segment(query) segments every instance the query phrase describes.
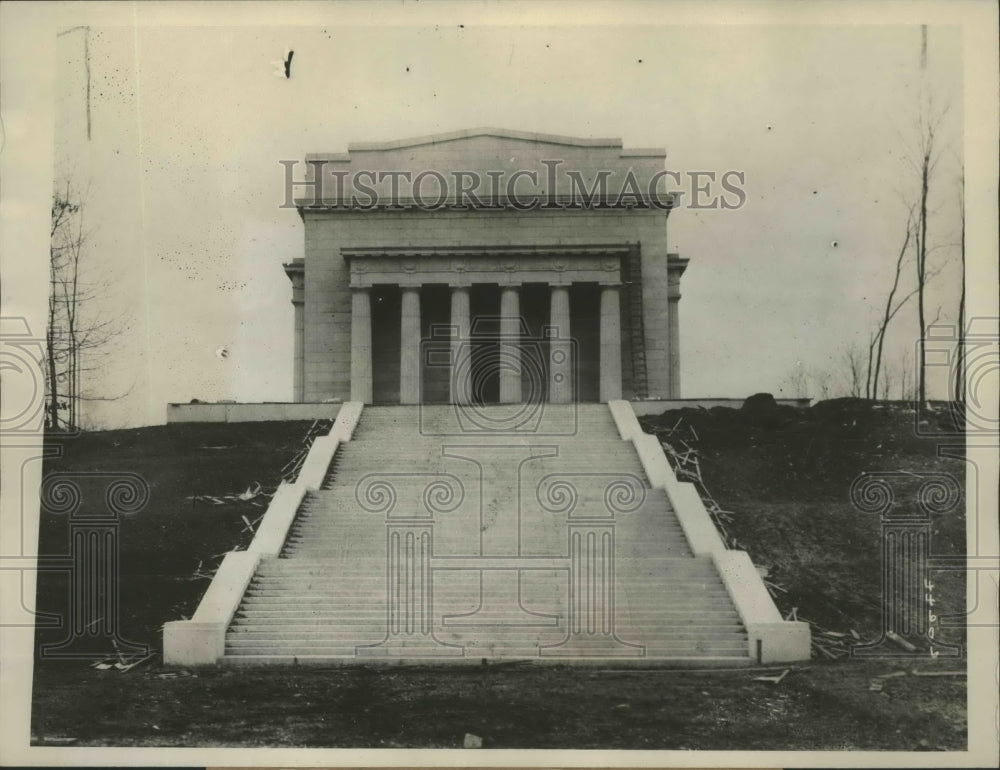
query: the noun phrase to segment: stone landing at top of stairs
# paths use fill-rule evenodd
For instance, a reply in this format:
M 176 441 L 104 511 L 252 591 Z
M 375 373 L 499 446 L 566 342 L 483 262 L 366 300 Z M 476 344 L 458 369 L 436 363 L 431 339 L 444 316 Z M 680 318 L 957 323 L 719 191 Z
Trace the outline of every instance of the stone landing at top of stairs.
M 699 665 L 749 665 L 747 634 L 711 558 L 693 557 L 664 491 L 650 488 L 631 443 L 622 441 L 606 405 L 545 405 L 534 416 L 522 405 L 463 410 L 452 406 L 365 408 L 353 438 L 339 449 L 322 490 L 309 491 L 300 507 L 280 556 L 262 559 L 226 635 L 224 663 L 260 663 L 477 662 L 483 659 L 571 663 Z

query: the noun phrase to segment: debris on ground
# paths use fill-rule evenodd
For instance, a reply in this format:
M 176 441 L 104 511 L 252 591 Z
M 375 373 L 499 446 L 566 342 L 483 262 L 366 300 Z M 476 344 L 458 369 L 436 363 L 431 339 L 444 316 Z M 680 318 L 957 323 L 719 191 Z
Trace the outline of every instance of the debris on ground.
M 118 671 L 124 673 L 139 665 L 148 661 L 155 657 L 156 652 L 143 655 L 123 656 L 115 643 L 116 653 L 115 657 L 109 657 L 91 664 L 91 668 L 101 671 L 104 671 L 113 669 Z
M 768 682 L 777 685 L 785 678 L 792 669 L 788 668 L 783 671 L 779 676 L 763 676 L 755 677 L 754 681 Z
M 742 545 L 727 531 L 726 524 L 732 522 L 736 514 L 722 508 L 709 492 L 703 479 L 698 450 L 689 443 L 699 440 L 693 426 L 681 417 L 669 428 L 649 426 L 657 437 L 678 480 L 693 483 L 727 549 L 742 550 Z M 798 615 L 798 607 L 791 607 L 784 620 L 808 622 L 811 628 L 813 656 L 836 660 L 849 655 L 851 646 L 847 633 L 827 630 Z M 788 590 L 773 577 L 774 570 L 766 566 L 757 566 L 758 571 L 766 588 L 773 599 L 777 599 L 780 594 L 787 594 Z M 854 641 L 861 641 L 860 635 L 852 629 L 850 634 Z
M 939 677 L 962 676 L 967 676 L 967 671 L 960 670 L 954 671 L 926 671 L 922 672 L 915 669 L 910 672 L 913 676 L 922 677 Z
M 209 572 L 203 570 L 204 561 L 200 559 L 197 567 L 196 567 L 190 580 L 206 579 L 211 580 L 214 576 L 215 571 L 214 569 Z
M 915 669 L 908 671 L 904 670 L 900 670 L 893 672 L 879 675 L 871 679 L 869 689 L 873 691 L 881 692 L 885 684 L 889 680 L 907 676 L 924 677 L 950 677 L 955 676 L 959 677 L 968 675 L 966 671 L 930 671 L 922 672 Z
M 198 675 L 192 672 L 182 669 L 181 670 L 167 671 L 156 675 L 157 678 L 162 679 L 174 679 L 184 677 L 192 677 L 197 679 Z
M 218 496 L 204 494 L 187 496 L 186 499 L 195 502 L 202 502 L 214 505 L 223 505 L 236 502 L 247 502 L 252 501 L 261 496 L 271 497 L 274 493 L 266 494 L 258 482 L 254 481 L 242 493 Z
M 239 500 L 248 501 L 254 499 L 262 493 L 261 485 L 258 482 L 254 481 L 247 489 L 246 491 L 236 496 Z
M 319 435 L 327 435 L 332 428 L 333 421 L 326 419 L 315 419 L 302 440 L 302 447 L 279 471 L 281 479 L 289 483 L 294 483 L 314 441 Z
M 244 515 L 240 516 L 245 525 L 243 531 L 252 534 L 256 532 L 256 527 L 263 518 L 264 514 L 251 521 Z

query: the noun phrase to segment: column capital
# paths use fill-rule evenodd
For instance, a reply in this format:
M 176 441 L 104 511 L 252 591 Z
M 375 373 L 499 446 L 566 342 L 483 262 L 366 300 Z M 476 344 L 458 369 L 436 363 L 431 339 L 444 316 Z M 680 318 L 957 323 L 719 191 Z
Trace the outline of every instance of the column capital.
M 615 279 L 608 280 L 602 280 L 598 282 L 602 289 L 609 288 L 620 288 L 622 285 L 622 281 Z

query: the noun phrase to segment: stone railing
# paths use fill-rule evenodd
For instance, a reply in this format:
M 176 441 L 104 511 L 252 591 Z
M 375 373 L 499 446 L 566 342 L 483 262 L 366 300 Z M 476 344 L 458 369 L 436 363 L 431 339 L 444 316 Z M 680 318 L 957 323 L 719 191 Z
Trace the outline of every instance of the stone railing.
M 644 433 L 629 402 L 619 400 L 608 403 L 621 438 L 632 442 L 648 480 L 654 489 L 664 489 L 694 556 L 711 556 L 721 578 L 748 633 L 750 657 L 760 663 L 773 663 L 810 659 L 810 631 L 807 623 L 783 620 L 748 554 L 743 551 L 728 550 L 693 484 L 678 481 L 656 436 Z
M 168 622 L 164 625 L 163 658 L 166 665 L 209 665 L 217 663 L 224 654 L 226 631 L 262 558 L 278 556 L 306 493 L 320 488 L 334 455 L 341 444 L 351 440 L 364 406 L 357 402 L 347 402 L 340 407 L 330 433 L 314 441 L 294 483 L 282 482 L 276 491 L 247 550 L 230 552 L 224 557 L 196 611 L 190 620 Z
M 298 402 L 274 402 L 252 403 L 220 402 L 200 402 L 196 403 L 176 403 L 166 404 L 166 424 L 200 422 L 236 423 L 266 421 L 282 421 L 328 419 L 342 406 L 338 403 Z

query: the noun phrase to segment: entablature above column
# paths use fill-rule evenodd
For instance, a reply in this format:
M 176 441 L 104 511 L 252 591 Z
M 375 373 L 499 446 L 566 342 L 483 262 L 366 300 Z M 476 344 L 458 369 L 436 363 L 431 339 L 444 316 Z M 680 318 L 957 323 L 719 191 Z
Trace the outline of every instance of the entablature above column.
M 681 295 L 680 290 L 680 286 L 681 278 L 689 263 L 690 259 L 681 257 L 676 253 L 667 253 L 667 260 L 668 282 L 668 299 L 673 300 L 679 300 Z
M 302 304 L 304 300 L 305 272 L 305 262 L 304 258 L 295 258 L 291 262 L 283 264 L 284 270 L 292 284 L 292 300 L 293 304 Z
M 426 284 L 444 284 L 456 286 L 468 286 L 474 284 L 498 284 L 502 286 L 514 286 L 526 283 L 566 284 L 575 282 L 616 283 L 621 281 L 621 257 L 629 253 L 629 244 L 593 244 L 589 245 L 551 245 L 432 247 L 386 247 L 342 248 L 341 253 L 350 266 L 351 286 L 356 287 L 378 284 L 396 284 L 407 286 Z

